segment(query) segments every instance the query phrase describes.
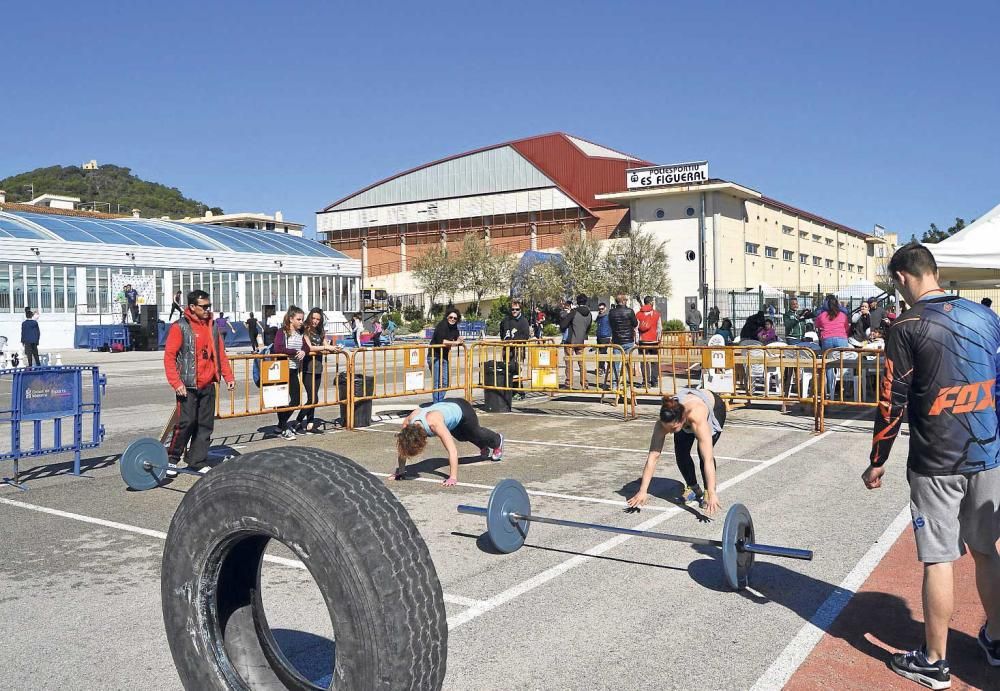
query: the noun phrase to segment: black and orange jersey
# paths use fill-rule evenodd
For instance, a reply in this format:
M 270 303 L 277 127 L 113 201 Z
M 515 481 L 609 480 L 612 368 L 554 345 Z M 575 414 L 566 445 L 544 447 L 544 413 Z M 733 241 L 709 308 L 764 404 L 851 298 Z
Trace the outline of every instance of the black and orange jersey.
M 904 412 L 908 413 L 910 436 L 908 467 L 914 472 L 926 475 L 945 475 L 976 472 L 1000 465 L 1000 444 L 996 403 L 1000 342 L 1000 318 L 985 306 L 951 295 L 941 295 L 919 301 L 900 316 L 888 330 L 886 345 L 886 367 L 875 420 L 870 463 L 877 466 L 885 463 L 898 432 Z

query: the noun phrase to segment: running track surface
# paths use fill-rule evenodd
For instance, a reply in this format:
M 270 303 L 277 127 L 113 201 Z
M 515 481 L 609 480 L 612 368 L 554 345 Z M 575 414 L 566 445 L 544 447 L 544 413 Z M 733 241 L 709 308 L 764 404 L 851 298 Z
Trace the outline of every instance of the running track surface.
M 916 548 L 912 530 L 908 526 L 830 627 L 818 644 L 785 686 L 786 691 L 866 690 L 916 690 L 924 687 L 895 674 L 887 665 L 891 653 L 916 648 L 923 643 L 923 616 L 921 602 L 922 569 L 916 558 Z M 986 619 L 976 591 L 973 559 L 967 554 L 955 563 L 955 609 L 951 622 L 948 656 L 951 666 L 953 690 L 980 689 L 1000 690 L 1000 668 L 989 667 L 975 637 Z

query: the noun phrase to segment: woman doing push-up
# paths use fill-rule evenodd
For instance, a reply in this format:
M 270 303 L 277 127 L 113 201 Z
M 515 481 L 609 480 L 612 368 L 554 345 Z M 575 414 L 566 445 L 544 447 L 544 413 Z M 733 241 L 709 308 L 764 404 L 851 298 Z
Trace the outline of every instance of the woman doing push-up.
M 629 507 L 639 507 L 648 501 L 648 490 L 667 435 L 673 434 L 674 451 L 677 465 L 686 484 L 682 491 L 682 500 L 690 505 L 696 503 L 709 514 L 713 514 L 720 508 L 716 485 L 716 466 L 714 458 L 714 445 L 720 437 L 726 417 L 726 403 L 711 391 L 689 388 L 680 388 L 674 397 L 664 397 L 659 414 L 659 419 L 654 428 L 638 492 L 627 501 Z M 704 490 L 698 484 L 691 451 L 697 440 Z
M 455 441 L 468 442 L 480 448 L 481 457 L 500 462 L 503 452 L 503 436 L 480 425 L 475 410 L 468 402 L 462 399 L 448 399 L 413 411 L 403 422 L 403 428 L 397 435 L 398 467 L 392 477 L 396 480 L 405 479 L 405 468 L 406 460 L 421 453 L 426 446 L 428 437 L 437 436 L 448 454 L 449 466 L 449 476 L 443 483 L 446 487 L 457 484 L 458 464 L 458 454 Z

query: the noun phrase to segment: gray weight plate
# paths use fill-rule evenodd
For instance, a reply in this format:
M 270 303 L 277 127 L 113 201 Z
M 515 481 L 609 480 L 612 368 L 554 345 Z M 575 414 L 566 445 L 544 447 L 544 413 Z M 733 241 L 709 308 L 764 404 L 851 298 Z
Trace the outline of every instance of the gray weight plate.
M 723 528 L 722 543 L 722 560 L 725 579 L 730 588 L 734 590 L 740 590 L 746 587 L 749 581 L 749 575 L 754 559 L 754 553 L 737 550 L 737 545 L 739 541 L 754 543 L 754 532 L 752 520 L 749 511 L 744 505 L 738 503 L 733 505 L 727 513 Z
M 510 520 L 512 512 L 526 517 L 531 515 L 530 500 L 523 486 L 517 480 L 505 479 L 496 485 L 491 494 L 487 509 L 487 533 L 493 545 L 499 552 L 508 553 L 516 551 L 524 544 L 528 531 L 528 521 L 520 520 L 515 523 Z
M 141 438 L 131 443 L 122 455 L 119 461 L 120 472 L 123 480 L 129 488 L 138 491 L 144 491 L 157 487 L 165 477 L 168 467 L 168 458 L 166 449 L 159 440 L 151 438 Z M 148 462 L 151 466 L 148 470 L 143 462 Z

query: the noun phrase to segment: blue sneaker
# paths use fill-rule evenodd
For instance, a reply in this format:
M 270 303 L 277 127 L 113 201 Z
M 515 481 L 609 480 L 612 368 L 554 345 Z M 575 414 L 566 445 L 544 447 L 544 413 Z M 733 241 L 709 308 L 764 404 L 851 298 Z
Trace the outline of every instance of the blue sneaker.
M 897 653 L 892 656 L 890 663 L 891 669 L 901 676 L 931 689 L 947 689 L 951 687 L 950 667 L 947 661 L 942 659 L 933 663 L 929 662 L 923 649 L 902 653 Z
M 1000 666 L 1000 639 L 992 640 L 986 632 L 986 624 L 981 629 L 977 638 L 979 644 L 986 654 L 987 660 L 990 665 L 996 667 Z
M 687 506 L 696 507 L 700 506 L 704 496 L 704 492 L 699 486 L 695 485 L 696 486 L 685 486 L 682 489 L 679 501 Z

